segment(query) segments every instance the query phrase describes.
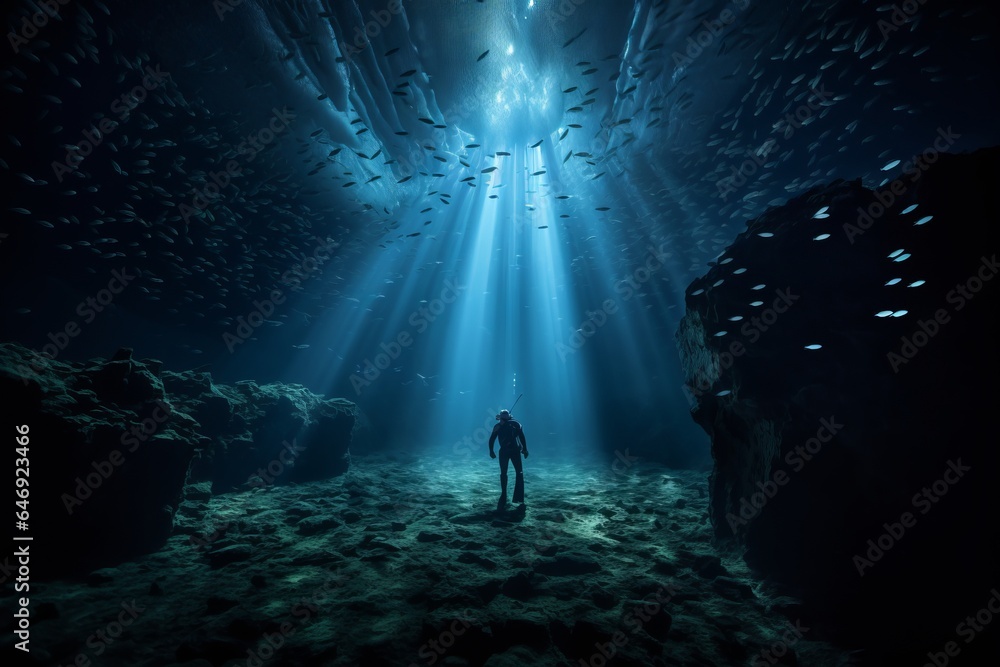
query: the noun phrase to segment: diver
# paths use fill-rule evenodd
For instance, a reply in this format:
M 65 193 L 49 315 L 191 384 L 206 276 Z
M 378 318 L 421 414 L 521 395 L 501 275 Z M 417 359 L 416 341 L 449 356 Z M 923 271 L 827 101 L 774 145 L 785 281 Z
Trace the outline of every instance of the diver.
M 513 462 L 516 478 L 512 502 L 524 504 L 524 491 L 521 453 L 526 459 L 528 455 L 524 433 L 520 423 L 513 419 L 509 411 L 504 409 L 495 417 L 501 422 L 495 425 L 489 439 L 489 453 L 491 458 L 496 458 L 493 445 L 498 438 L 500 442 L 500 480 L 502 492 L 497 505 L 497 511 L 503 510 L 507 502 L 508 462 Z

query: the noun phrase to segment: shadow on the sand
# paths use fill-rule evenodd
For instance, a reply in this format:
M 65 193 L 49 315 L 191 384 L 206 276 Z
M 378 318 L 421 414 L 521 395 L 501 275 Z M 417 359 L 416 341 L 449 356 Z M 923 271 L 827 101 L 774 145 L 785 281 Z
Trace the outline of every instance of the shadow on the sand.
M 492 513 L 493 519 L 493 525 L 498 525 L 519 523 L 524 520 L 526 513 L 526 505 L 521 504 L 514 508 L 507 506 L 502 509 L 498 507 L 496 511 Z
M 515 507 L 508 505 L 505 509 L 489 510 L 485 510 L 454 515 L 448 518 L 451 523 L 467 525 L 467 524 L 490 523 L 496 526 L 512 525 L 523 521 L 526 515 L 526 506 L 522 504 Z

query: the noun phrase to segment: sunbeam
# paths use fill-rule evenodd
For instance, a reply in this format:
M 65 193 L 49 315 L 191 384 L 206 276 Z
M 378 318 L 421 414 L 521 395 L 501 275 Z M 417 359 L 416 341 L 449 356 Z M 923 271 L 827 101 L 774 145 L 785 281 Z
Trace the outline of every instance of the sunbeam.
M 725 0 L 16 0 L 5 5 L 0 242 L 0 384 L 14 460 L 15 532 L 0 572 L 12 589 L 6 664 L 251 667 L 806 665 L 996 665 L 1000 502 L 995 424 L 997 238 L 995 185 L 1000 177 L 998 2 Z

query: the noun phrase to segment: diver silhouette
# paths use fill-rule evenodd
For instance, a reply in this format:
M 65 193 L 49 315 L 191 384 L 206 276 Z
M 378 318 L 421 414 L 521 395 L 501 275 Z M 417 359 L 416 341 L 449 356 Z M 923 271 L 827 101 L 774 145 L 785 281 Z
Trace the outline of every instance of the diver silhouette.
M 513 419 L 509 411 L 504 409 L 495 417 L 501 422 L 495 425 L 489 439 L 489 453 L 491 458 L 496 458 L 493 445 L 498 438 L 500 442 L 500 480 L 502 492 L 497 505 L 498 512 L 505 507 L 507 500 L 508 463 L 512 461 L 516 475 L 513 497 L 513 502 L 524 504 L 524 491 L 521 453 L 526 459 L 528 455 L 524 433 L 520 423 Z

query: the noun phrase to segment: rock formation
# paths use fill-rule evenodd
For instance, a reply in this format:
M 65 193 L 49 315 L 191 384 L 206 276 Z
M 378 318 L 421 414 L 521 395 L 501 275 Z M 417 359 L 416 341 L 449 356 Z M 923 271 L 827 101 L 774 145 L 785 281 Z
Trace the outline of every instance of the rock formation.
M 158 549 L 174 530 L 175 513 L 184 496 L 196 497 L 255 487 L 323 479 L 344 473 L 349 465 L 349 448 L 359 412 L 353 403 L 340 399 L 323 399 L 300 385 L 275 383 L 262 386 L 250 381 L 227 385 L 213 383 L 209 373 L 165 371 L 157 360 L 133 358 L 131 349 L 122 349 L 111 359 L 74 363 L 48 359 L 18 344 L 0 344 L 0 380 L 9 413 L 29 428 L 30 487 L 28 532 L 36 536 L 35 577 L 82 573 Z
M 969 155 L 944 155 L 926 170 L 915 167 L 873 192 L 857 182 L 838 181 L 808 193 L 751 221 L 705 276 L 690 285 L 677 340 L 694 404 L 693 417 L 712 437 L 711 515 L 718 539 L 742 546 L 746 562 L 760 574 L 803 595 L 813 622 L 844 628 L 845 640 L 872 646 L 933 646 L 955 639 L 956 622 L 981 608 L 998 582 L 998 460 L 992 412 L 995 408 L 997 271 L 996 186 L 1000 172 L 1000 149 L 988 149 Z

